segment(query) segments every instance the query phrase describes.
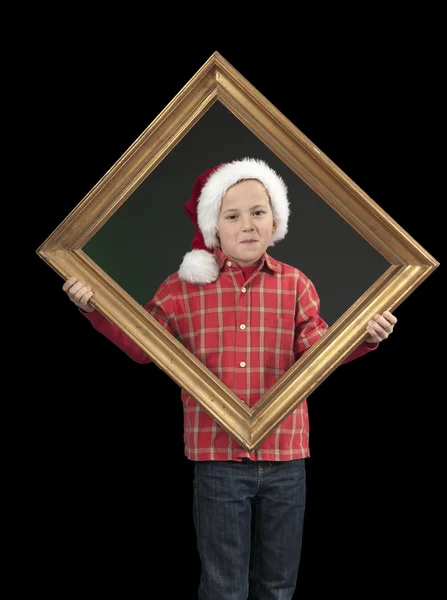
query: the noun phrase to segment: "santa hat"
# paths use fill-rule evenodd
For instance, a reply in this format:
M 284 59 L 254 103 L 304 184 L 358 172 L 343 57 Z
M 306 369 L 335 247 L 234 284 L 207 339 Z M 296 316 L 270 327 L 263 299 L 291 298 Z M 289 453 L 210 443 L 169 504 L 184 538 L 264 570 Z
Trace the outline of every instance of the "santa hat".
M 194 224 L 196 230 L 192 245 L 193 249 L 184 256 L 179 271 L 180 278 L 188 282 L 202 284 L 213 282 L 218 278 L 219 266 L 213 250 L 221 245 L 218 238 L 218 222 L 222 199 L 230 187 L 243 180 L 252 179 L 259 180 L 265 187 L 269 195 L 276 229 L 273 233 L 270 245 L 282 240 L 288 231 L 289 205 L 286 185 L 281 177 L 261 159 L 244 158 L 230 163 L 224 163 L 201 174 L 195 182 L 190 199 L 185 205 L 186 212 Z

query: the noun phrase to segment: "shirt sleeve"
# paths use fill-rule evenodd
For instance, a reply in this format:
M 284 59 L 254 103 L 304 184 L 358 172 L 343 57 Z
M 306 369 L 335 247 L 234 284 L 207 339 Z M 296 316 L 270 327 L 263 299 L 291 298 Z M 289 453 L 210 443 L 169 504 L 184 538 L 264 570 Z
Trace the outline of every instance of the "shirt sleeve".
M 320 315 L 320 300 L 315 287 L 311 280 L 301 274 L 298 281 L 297 305 L 296 310 L 295 343 L 294 351 L 297 359 L 308 349 L 320 339 L 328 331 L 328 325 Z
M 379 344 L 378 343 L 372 344 L 367 343 L 363 342 L 344 359 L 341 364 L 345 364 L 368 353 L 377 349 Z
M 144 364 L 152 362 L 149 356 L 139 348 L 140 347 L 115 325 L 111 322 L 98 311 L 88 313 L 79 309 L 81 313 L 89 321 L 93 327 L 137 363 Z M 166 330 L 175 336 L 175 331 L 172 325 L 172 320 L 171 315 L 173 314 L 172 303 L 172 298 L 169 290 L 169 286 L 164 282 L 157 291 L 153 299 L 144 306 L 145 310 L 159 322 Z
M 302 354 L 322 337 L 327 332 L 329 328 L 327 324 L 320 315 L 320 302 L 318 294 L 312 281 L 306 278 L 301 275 L 299 286 L 297 304 L 296 332 L 295 337 L 295 354 L 298 360 Z M 344 359 L 341 364 L 345 364 L 368 353 L 377 349 L 378 344 L 370 344 L 363 342 Z

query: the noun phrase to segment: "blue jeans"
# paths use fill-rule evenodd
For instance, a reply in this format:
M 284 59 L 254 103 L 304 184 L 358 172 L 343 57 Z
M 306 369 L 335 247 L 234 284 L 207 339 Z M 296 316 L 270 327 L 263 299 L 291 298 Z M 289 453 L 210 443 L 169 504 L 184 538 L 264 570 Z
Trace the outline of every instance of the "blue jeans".
M 201 461 L 195 463 L 194 488 L 194 521 L 201 567 L 201 574 L 198 596 L 199 600 L 291 600 L 296 586 L 301 551 L 306 491 L 305 459 L 280 462 L 254 462 L 244 458 L 244 462 L 222 461 Z

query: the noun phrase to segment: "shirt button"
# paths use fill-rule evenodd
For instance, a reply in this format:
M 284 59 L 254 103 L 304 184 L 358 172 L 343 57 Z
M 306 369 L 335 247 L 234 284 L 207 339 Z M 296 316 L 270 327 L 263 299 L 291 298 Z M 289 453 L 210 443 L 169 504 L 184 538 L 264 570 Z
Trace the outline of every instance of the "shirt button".
M 240 327 L 240 329 L 245 330 L 246 329 L 246 325 L 245 324 L 241 324 Z
M 242 293 L 245 293 L 246 292 L 246 288 L 244 287 L 242 287 L 241 290 Z
M 240 363 L 240 367 L 245 367 L 246 365 L 247 364 L 243 361 L 241 362 Z
M 232 262 L 231 261 L 227 261 L 227 266 L 230 267 L 232 266 Z

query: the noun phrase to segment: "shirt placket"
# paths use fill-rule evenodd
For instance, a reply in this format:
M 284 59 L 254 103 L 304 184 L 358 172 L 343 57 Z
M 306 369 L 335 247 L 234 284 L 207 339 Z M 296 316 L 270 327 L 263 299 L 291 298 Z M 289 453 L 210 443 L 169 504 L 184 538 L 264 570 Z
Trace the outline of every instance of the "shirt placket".
M 248 303 L 249 286 L 251 278 L 245 283 L 242 272 L 234 274 L 235 280 L 240 287 L 240 291 L 237 302 L 236 323 L 236 354 L 235 358 L 236 378 L 236 388 L 240 390 L 239 397 L 247 403 L 247 394 L 241 391 L 250 389 L 249 381 L 250 373 L 250 351 L 248 342 L 249 330 Z M 227 266 L 232 268 L 232 262 L 228 260 Z

